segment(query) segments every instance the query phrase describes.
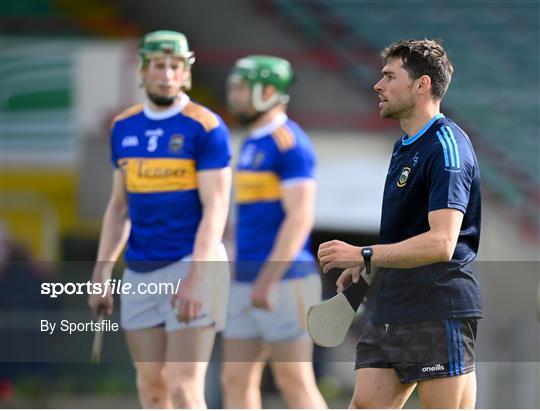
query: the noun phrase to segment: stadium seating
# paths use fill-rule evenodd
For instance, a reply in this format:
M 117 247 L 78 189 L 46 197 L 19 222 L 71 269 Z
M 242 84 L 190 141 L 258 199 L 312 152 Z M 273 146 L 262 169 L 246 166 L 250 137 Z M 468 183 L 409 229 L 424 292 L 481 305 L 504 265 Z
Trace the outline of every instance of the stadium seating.
M 455 72 L 452 85 L 443 104 L 443 110 L 466 128 L 473 138 L 479 154 L 485 180 L 513 206 L 522 207 L 530 193 L 536 191 L 540 182 L 539 145 L 539 52 L 533 49 L 539 42 L 539 23 L 536 5 L 532 2 L 505 3 L 501 2 L 457 2 L 445 1 L 416 3 L 406 2 L 330 2 L 320 1 L 308 2 L 274 1 L 275 9 L 292 21 L 314 43 L 323 41 L 335 50 L 345 63 L 341 74 L 371 86 L 379 75 L 380 63 L 377 59 L 363 59 L 350 57 L 360 48 L 370 47 L 375 58 L 379 50 L 399 39 L 428 37 L 442 40 L 454 64 Z M 370 92 L 370 86 L 363 89 Z

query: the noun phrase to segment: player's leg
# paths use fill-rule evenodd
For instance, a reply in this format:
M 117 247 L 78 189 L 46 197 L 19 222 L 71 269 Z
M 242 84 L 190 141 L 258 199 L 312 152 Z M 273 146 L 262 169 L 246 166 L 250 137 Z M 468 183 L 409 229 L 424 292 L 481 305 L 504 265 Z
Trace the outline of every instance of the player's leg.
M 229 303 L 227 310 L 227 323 L 224 333 L 223 366 L 221 379 L 226 408 L 262 408 L 261 399 L 260 384 L 263 370 L 269 355 L 268 347 L 261 338 L 261 325 L 254 316 L 255 311 L 251 304 L 251 283 L 234 281 L 231 285 Z
M 423 326 L 423 335 L 431 334 L 430 339 L 435 342 L 436 348 L 435 352 L 440 354 L 429 363 L 422 365 L 421 372 L 435 378 L 423 380 L 418 383 L 420 399 L 423 405 L 428 408 L 474 408 L 476 399 L 475 347 L 478 319 L 474 318 L 465 318 L 440 321 L 432 321 L 430 327 Z M 426 332 L 432 329 L 431 333 Z
M 126 332 L 127 343 L 136 369 L 136 381 L 140 401 L 143 408 L 171 408 L 172 404 L 165 380 L 164 375 L 166 340 L 166 335 L 163 327 L 156 327 L 148 329 Z
M 136 379 L 139 396 L 143 408 L 167 408 L 173 406 L 168 392 L 164 377 L 164 365 L 166 349 L 166 334 L 165 329 L 161 324 L 165 324 L 165 318 L 159 310 L 160 296 L 138 293 L 121 294 L 120 310 L 122 327 L 126 332 L 126 338 L 131 357 L 136 369 Z M 160 282 L 160 271 L 142 274 L 126 269 L 123 276 L 123 284 L 131 284 L 133 290 L 138 290 L 139 284 L 153 281 Z
M 262 406 L 260 387 L 262 374 L 269 354 L 267 348 L 260 339 L 246 339 L 224 338 L 224 359 L 221 379 L 223 390 L 225 408 L 261 408 Z
M 228 272 L 207 271 L 225 268 L 221 265 L 211 264 L 202 266 L 201 276 L 202 280 L 201 286 L 206 291 L 203 296 L 202 306 L 198 317 L 188 323 L 180 322 L 177 317 L 177 313 L 171 303 L 170 295 L 162 294 L 159 309 L 165 315 L 165 328 L 167 335 L 165 363 L 165 380 L 175 408 L 206 408 L 204 393 L 205 378 L 214 343 L 216 331 L 218 309 L 225 309 L 216 303 L 216 294 L 218 286 L 221 293 L 228 294 Z M 179 279 L 185 278 L 191 265 L 190 257 L 186 257 L 181 261 L 171 265 L 163 270 L 162 282 L 176 284 Z M 212 258 L 216 261 L 226 259 L 224 248 L 220 246 L 219 255 Z M 220 278 L 227 274 L 227 280 L 224 284 Z
M 402 408 L 413 391 L 417 383 L 402 384 L 393 368 L 361 368 L 356 370 L 356 381 L 352 400 L 350 404 L 349 408 Z
M 400 354 L 403 350 L 394 343 L 394 327 L 383 324 L 374 324 L 369 320 L 362 330 L 356 350 L 356 381 L 352 400 L 349 408 L 402 408 L 417 384 L 413 381 L 402 383 L 403 379 L 394 368 L 390 358 Z
M 461 319 L 423 321 L 418 323 L 398 325 L 394 327 L 396 335 L 407 335 L 412 337 L 404 343 L 409 347 L 414 346 L 420 347 L 425 354 L 420 358 L 421 363 L 409 367 L 409 372 L 406 367 L 402 368 L 397 372 L 402 372 L 402 380 L 409 381 L 414 380 L 418 381 L 418 391 L 422 404 L 428 408 L 474 408 L 476 397 L 475 348 L 478 319 L 474 318 L 463 318 Z
M 166 383 L 175 408 L 206 408 L 204 393 L 205 375 L 215 339 L 215 328 L 212 325 L 181 329 L 168 332 L 167 339 L 165 374 Z
M 305 409 L 310 408 L 323 409 L 328 407 L 317 386 L 312 363 L 313 343 L 308 339 L 304 337 L 288 341 L 283 341 L 271 343 L 271 365 L 274 378 L 276 384 L 284 398 L 290 408 L 301 408 Z
M 429 380 L 418 382 L 418 391 L 421 403 L 424 408 L 449 408 L 474 409 L 476 400 L 476 376 L 474 371 L 467 374 L 457 376 L 442 378 L 436 378 Z
M 281 281 L 277 287 L 276 293 L 277 298 L 275 311 L 257 312 L 256 314 L 263 327 L 263 337 L 271 345 L 271 364 L 275 382 L 290 408 L 326 408 L 326 404 L 317 386 L 312 364 L 313 352 L 313 345 L 307 331 L 306 319 L 308 310 L 310 306 L 320 303 L 321 297 L 321 280 L 317 273 L 303 278 Z

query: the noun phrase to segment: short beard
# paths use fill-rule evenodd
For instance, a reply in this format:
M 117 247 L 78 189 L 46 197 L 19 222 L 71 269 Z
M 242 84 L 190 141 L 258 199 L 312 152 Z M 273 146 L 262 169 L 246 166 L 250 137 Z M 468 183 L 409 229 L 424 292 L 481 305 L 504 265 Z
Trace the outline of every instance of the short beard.
M 235 114 L 234 116 L 238 123 L 244 126 L 248 126 L 252 124 L 258 120 L 261 116 L 265 114 L 265 112 L 257 112 L 257 113 L 250 115 L 245 114 L 241 113 Z
M 399 120 L 405 117 L 408 117 L 412 111 L 414 107 L 414 104 L 410 103 L 400 107 L 390 107 L 390 109 L 381 113 L 381 117 L 388 119 Z
M 150 101 L 151 101 L 156 105 L 160 107 L 167 107 L 171 106 L 175 103 L 178 98 L 177 96 L 171 97 L 167 97 L 161 96 L 148 92 L 147 91 L 147 95 Z
M 388 111 L 384 111 L 381 113 L 381 117 L 387 119 L 391 119 L 395 120 L 399 119 L 399 112 L 387 110 Z

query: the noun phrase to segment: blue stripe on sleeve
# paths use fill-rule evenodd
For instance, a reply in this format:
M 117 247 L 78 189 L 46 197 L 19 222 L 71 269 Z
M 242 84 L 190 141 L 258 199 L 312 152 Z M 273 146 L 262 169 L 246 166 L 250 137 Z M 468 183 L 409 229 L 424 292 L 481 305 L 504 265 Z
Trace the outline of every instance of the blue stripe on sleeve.
M 452 131 L 449 126 L 443 126 L 442 130 L 446 137 L 447 136 L 452 143 L 453 150 L 455 155 L 455 161 L 456 159 L 455 166 L 456 168 L 460 168 L 460 163 L 459 148 L 456 140 L 454 135 Z
M 449 167 L 448 155 L 446 143 L 439 130 L 438 132 L 437 130 L 436 134 L 440 141 L 443 148 L 444 157 L 445 161 L 445 166 L 448 167 Z
M 441 129 L 441 130 L 445 140 L 447 143 L 449 154 L 451 167 L 456 167 L 455 155 L 455 151 L 452 143 L 444 128 Z

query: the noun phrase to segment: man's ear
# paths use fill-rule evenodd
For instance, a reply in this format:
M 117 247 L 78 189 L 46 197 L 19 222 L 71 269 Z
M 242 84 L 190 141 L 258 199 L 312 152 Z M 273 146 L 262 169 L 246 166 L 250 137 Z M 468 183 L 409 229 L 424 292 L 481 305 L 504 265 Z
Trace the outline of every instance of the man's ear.
M 275 86 L 273 85 L 266 85 L 263 90 L 263 101 L 266 101 L 274 95 L 275 95 L 277 91 Z
M 191 89 L 192 85 L 192 81 L 191 68 L 186 68 L 188 69 L 184 70 L 182 78 L 182 84 L 181 88 L 188 91 Z
M 416 85 L 416 90 L 418 94 L 422 94 L 429 93 L 431 88 L 431 79 L 428 75 L 424 75 L 415 81 Z
M 140 82 L 140 87 L 143 87 L 145 83 L 145 79 L 146 69 L 141 66 L 138 71 Z

